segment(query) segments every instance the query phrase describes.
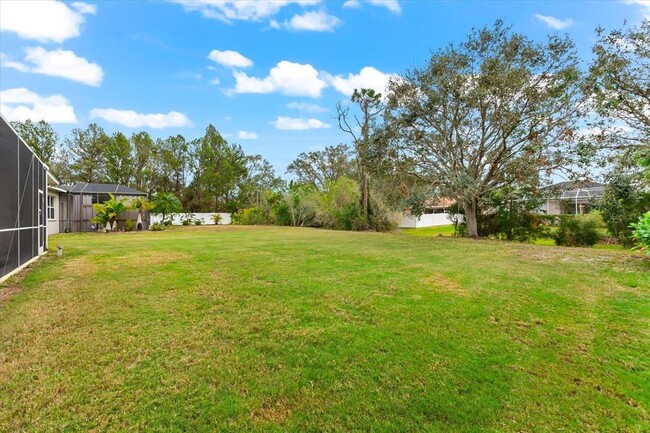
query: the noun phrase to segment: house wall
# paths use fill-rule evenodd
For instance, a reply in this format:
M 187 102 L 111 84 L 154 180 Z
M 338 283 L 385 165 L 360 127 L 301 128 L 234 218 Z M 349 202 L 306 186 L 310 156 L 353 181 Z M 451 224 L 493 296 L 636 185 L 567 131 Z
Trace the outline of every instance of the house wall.
M 22 267 L 46 251 L 46 239 L 47 233 L 45 208 L 47 189 L 47 168 L 18 135 L 4 118 L 0 116 L 0 282 Z
M 412 215 L 403 215 L 399 223 L 399 227 L 404 228 L 414 228 L 438 226 L 450 225 L 454 223 L 453 222 L 450 217 L 450 214 L 446 213 L 442 213 L 438 214 L 424 214 L 419 217 L 416 217 Z
M 203 225 L 214 225 L 214 222 L 212 218 L 213 213 L 194 213 L 194 217 L 201 220 Z M 185 219 L 188 214 L 186 213 L 181 213 L 179 214 L 174 214 L 172 221 L 172 225 L 182 225 L 182 220 Z M 231 224 L 231 213 L 219 213 L 222 217 L 221 225 L 227 225 Z M 162 214 L 151 214 L 151 224 L 160 223 L 162 219 Z
M 552 199 L 550 199 L 546 201 L 546 203 L 545 210 L 547 215 L 559 215 L 563 212 L 561 212 L 560 204 L 560 200 Z
M 93 198 L 97 199 L 97 194 L 80 194 L 70 193 L 68 194 L 61 194 L 60 199 L 61 203 L 60 207 L 61 213 L 59 224 L 59 231 L 63 232 L 67 231 L 72 232 L 82 232 L 97 231 L 97 226 L 90 220 L 96 215 L 93 206 Z M 117 223 L 120 230 L 124 229 L 124 224 L 127 219 L 137 220 L 139 214 L 137 210 L 128 210 L 119 215 Z M 144 211 L 143 229 L 148 229 L 149 211 Z M 120 195 L 115 197 L 118 199 L 127 198 L 127 203 L 138 196 L 132 196 Z
M 48 236 L 54 234 L 59 233 L 60 204 L 59 197 L 59 193 L 55 191 L 48 191 L 48 198 L 51 197 L 54 201 L 54 214 L 53 218 L 50 218 L 49 211 L 47 208 L 47 201 L 46 204 L 47 231 Z

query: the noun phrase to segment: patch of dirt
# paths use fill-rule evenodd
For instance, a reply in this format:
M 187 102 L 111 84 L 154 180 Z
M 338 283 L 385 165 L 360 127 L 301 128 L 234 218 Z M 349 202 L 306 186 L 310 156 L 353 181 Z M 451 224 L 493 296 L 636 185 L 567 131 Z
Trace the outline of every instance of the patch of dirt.
M 9 286 L 5 287 L 1 287 L 0 290 L 0 305 L 4 304 L 4 303 L 9 301 L 9 299 L 18 294 L 22 290 L 18 287 L 12 286 Z
M 291 411 L 289 403 L 285 398 L 280 398 L 276 399 L 266 399 L 259 408 L 251 413 L 251 418 L 255 421 L 260 421 L 272 423 L 280 423 L 287 419 L 291 415 Z
M 421 283 L 424 287 L 428 287 L 438 291 L 451 293 L 462 296 L 469 296 L 470 292 L 455 281 L 439 273 L 434 273 L 428 277 L 421 280 Z

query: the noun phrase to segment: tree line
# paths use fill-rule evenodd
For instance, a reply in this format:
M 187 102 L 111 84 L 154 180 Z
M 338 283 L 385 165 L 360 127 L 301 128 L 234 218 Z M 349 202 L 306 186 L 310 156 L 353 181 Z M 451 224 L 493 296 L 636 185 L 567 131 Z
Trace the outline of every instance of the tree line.
M 349 137 L 351 142 L 300 154 L 288 167 L 289 181 L 281 179 L 261 155 L 246 155 L 240 146 L 228 143 L 211 124 L 203 137 L 187 141 L 182 135 L 154 140 L 145 132 L 108 135 L 96 124 L 74 130 L 61 147 L 55 132 L 45 122 L 13 124 L 18 131 L 63 181 L 115 182 L 151 193 L 174 192 L 188 211 L 232 211 L 242 221 L 355 229 L 380 229 L 389 227 L 392 216 L 408 207 L 417 216 L 435 197 L 455 200 L 458 212 L 464 214 L 464 229 L 467 236 L 492 235 L 524 239 L 537 225 L 532 216 L 552 179 L 562 174 L 566 179 L 592 179 L 595 172 L 610 184 L 601 207 L 614 231 L 623 230 L 648 208 L 650 150 L 650 22 L 609 32 L 597 29 L 592 61 L 587 65 L 579 58 L 573 41 L 566 35 L 551 35 L 539 43 L 497 21 L 492 25 L 470 31 L 465 40 L 434 50 L 426 62 L 391 80 L 384 95 L 370 89 L 355 89 L 349 104 L 337 104 L 338 125 Z

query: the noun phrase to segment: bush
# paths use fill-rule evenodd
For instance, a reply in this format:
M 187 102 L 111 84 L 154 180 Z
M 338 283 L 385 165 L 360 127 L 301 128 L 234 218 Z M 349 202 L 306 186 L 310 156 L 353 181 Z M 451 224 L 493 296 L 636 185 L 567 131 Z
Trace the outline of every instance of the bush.
M 212 215 L 212 219 L 215 225 L 219 225 L 222 222 L 223 218 L 221 214 L 217 213 L 216 213 Z
M 152 224 L 149 228 L 150 231 L 162 231 L 166 230 L 167 226 L 166 224 L 156 223 L 154 224 Z
M 638 216 L 644 212 L 650 205 L 650 196 L 640 191 L 633 181 L 632 177 L 621 174 L 613 174 L 608 177 L 608 183 L 601 198 L 597 204 L 598 208 L 602 211 L 603 219 L 610 234 L 618 239 L 623 245 L 630 246 L 633 244 L 633 236 L 631 224 L 637 220 Z
M 195 214 L 193 213 L 187 213 L 181 220 L 181 224 L 184 226 L 188 226 L 192 224 L 195 220 Z
M 557 232 L 554 237 L 556 245 L 571 246 L 592 246 L 596 244 L 600 237 L 598 229 L 601 219 L 599 215 L 590 215 L 585 215 L 571 216 L 565 215 L 560 218 L 560 223 Z
M 131 219 L 127 219 L 124 224 L 124 230 L 127 232 L 133 231 L 135 228 L 137 223 L 135 220 Z
M 643 251 L 645 251 L 646 255 L 650 255 L 650 212 L 646 212 L 643 216 L 639 217 L 638 223 L 633 223 L 629 226 L 633 229 L 633 236 L 636 243 L 636 249 Z
M 264 224 L 265 222 L 263 215 L 260 209 L 256 207 L 247 208 L 241 209 L 239 211 L 232 215 L 233 224 L 242 225 L 255 225 Z
M 197 219 L 194 220 L 194 225 L 202 225 L 202 220 L 197 218 Z
M 368 226 L 368 221 L 361 221 L 360 196 L 359 188 L 355 181 L 346 177 L 342 177 L 330 184 L 328 190 L 320 194 L 319 201 L 315 215 L 315 221 L 319 226 L 341 230 L 357 230 L 364 229 Z
M 292 219 L 290 211 L 289 206 L 284 199 L 275 203 L 272 209 L 272 214 L 275 225 L 286 226 L 290 226 L 292 222 Z

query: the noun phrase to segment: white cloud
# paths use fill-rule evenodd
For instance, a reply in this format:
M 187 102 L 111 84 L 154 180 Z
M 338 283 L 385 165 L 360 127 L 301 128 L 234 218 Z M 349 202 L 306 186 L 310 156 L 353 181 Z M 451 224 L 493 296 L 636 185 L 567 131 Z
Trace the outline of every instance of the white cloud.
M 210 84 L 215 85 L 219 85 L 221 83 L 219 78 L 217 77 L 213 79 L 210 82 Z
M 302 111 L 309 113 L 323 113 L 328 111 L 328 109 L 317 104 L 306 103 L 294 101 L 287 104 L 287 108 Z
M 557 30 L 561 30 L 569 27 L 575 22 L 571 19 L 567 19 L 563 20 L 550 16 L 538 14 L 533 15 L 550 27 Z
M 275 20 L 271 20 L 269 24 L 271 28 L 278 29 L 283 28 L 294 31 L 315 31 L 319 32 L 332 31 L 341 23 L 340 19 L 323 11 L 312 11 L 299 15 L 294 15 L 290 20 L 280 23 Z
M 340 92 L 348 96 L 352 95 L 355 89 L 367 88 L 371 88 L 383 94 L 384 94 L 389 80 L 392 75 L 390 74 L 386 74 L 374 68 L 369 66 L 361 69 L 360 74 L 355 74 L 349 73 L 346 77 L 339 75 L 334 77 L 330 77 L 331 84 Z
M 70 4 L 74 8 L 80 13 L 83 14 L 90 14 L 95 15 L 97 10 L 96 6 L 94 5 L 81 2 L 74 2 Z
M 379 6 L 387 8 L 390 11 L 396 14 L 400 14 L 401 12 L 401 8 L 400 4 L 398 0 L 367 0 L 368 3 L 375 6 Z
M 249 132 L 241 130 L 239 131 L 238 132 L 238 137 L 241 139 L 251 139 L 253 140 L 258 138 L 258 136 L 257 134 L 253 132 Z
M 80 2 L 71 3 L 72 8 L 60 1 L 0 1 L 0 30 L 17 33 L 20 38 L 29 39 L 45 42 L 54 42 L 61 43 L 68 39 L 80 36 L 80 29 L 85 20 L 83 15 L 96 13 L 95 6 Z
M 650 20 L 650 0 L 623 0 L 623 3 L 629 5 L 637 5 L 643 18 L 646 19 Z
M 387 9 L 395 14 L 401 14 L 402 10 L 400 4 L 398 0 L 366 0 L 367 3 L 374 6 L 383 7 Z M 356 9 L 361 7 L 361 1 L 357 0 L 348 0 L 343 3 L 344 8 Z
M 284 117 L 280 116 L 275 121 L 271 122 L 277 129 L 286 130 L 297 130 L 320 129 L 330 128 L 331 126 L 317 119 L 312 118 L 308 119 Z
M 356 0 L 348 0 L 343 3 L 343 7 L 346 8 L 357 8 L 361 6 L 361 5 L 360 1 Z
M 191 0 L 171 0 L 174 2 L 180 4 L 188 11 L 197 11 L 207 18 L 218 19 L 228 23 L 236 20 L 251 21 L 260 21 L 275 15 L 283 8 L 291 4 L 296 4 L 304 7 L 318 4 L 322 0 L 224 0 L 205 0 L 201 1 Z
M 124 110 L 109 108 L 104 109 L 98 108 L 93 108 L 90 113 L 90 119 L 102 119 L 112 123 L 116 123 L 124 126 L 133 128 L 145 126 L 156 129 L 171 127 L 182 127 L 191 125 L 189 119 L 183 113 L 172 111 L 165 113 L 154 113 L 148 114 L 138 113 L 132 110 Z
M 12 68 L 24 72 L 34 73 L 66 78 L 72 80 L 80 82 L 84 84 L 96 87 L 100 85 L 104 75 L 102 68 L 98 65 L 90 62 L 86 59 L 82 57 L 78 57 L 73 51 L 64 50 L 60 49 L 49 51 L 41 47 L 32 47 L 26 49 L 26 56 L 24 61 L 30 64 L 11 61 L 4 56 L 1 66 Z
M 251 77 L 243 72 L 233 72 L 236 82 L 234 93 L 280 93 L 292 96 L 300 96 L 319 97 L 322 91 L 327 85 L 326 81 L 319 77 L 319 73 L 313 66 L 306 64 L 293 63 L 288 61 L 281 61 L 274 67 L 270 71 L 268 76 L 263 78 Z
M 246 57 L 235 51 L 229 50 L 222 51 L 218 50 L 213 50 L 209 53 L 208 58 L 224 66 L 231 68 L 246 68 L 252 66 L 253 64 L 252 60 L 251 60 Z
M 0 111 L 11 121 L 24 121 L 29 119 L 33 121 L 37 121 L 44 120 L 51 123 L 77 123 L 77 119 L 73 108 L 65 97 L 59 94 L 44 97 L 26 88 L 14 88 L 5 90 L 0 92 Z

